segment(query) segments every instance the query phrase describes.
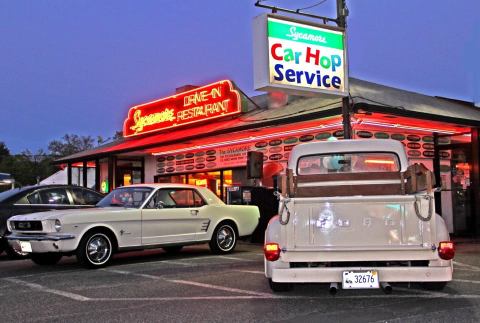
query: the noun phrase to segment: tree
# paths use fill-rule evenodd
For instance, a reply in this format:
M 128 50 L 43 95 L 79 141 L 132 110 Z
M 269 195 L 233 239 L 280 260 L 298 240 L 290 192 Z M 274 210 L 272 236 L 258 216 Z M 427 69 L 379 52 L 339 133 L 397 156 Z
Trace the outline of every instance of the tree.
M 8 148 L 7 147 L 4 142 L 0 142 L 0 163 L 4 157 L 10 156 L 10 152 Z
M 52 165 L 53 159 L 42 150 L 38 150 L 35 154 L 28 150 L 24 150 L 20 154 L 14 155 L 9 155 L 0 160 L 0 172 L 10 173 L 15 180 L 16 186 L 20 186 L 36 184 L 40 180 L 44 179 L 52 174 L 56 171 L 56 167 Z
M 121 131 L 117 131 L 112 138 L 104 138 L 97 135 L 96 140 L 91 136 L 81 136 L 73 134 L 66 134 L 59 140 L 53 140 L 48 145 L 48 153 L 41 149 L 34 153 L 27 149 L 16 155 L 11 155 L 5 143 L 0 142 L 0 172 L 10 173 L 15 179 L 17 186 L 31 185 L 48 177 L 58 170 L 58 166 L 52 165 L 55 159 L 77 153 L 85 150 L 92 149 L 96 146 L 104 144 L 112 140 L 118 140 L 123 137 Z
M 50 154 L 56 157 L 61 157 L 66 156 L 80 152 L 86 150 L 91 149 L 95 147 L 95 140 L 90 136 L 81 136 L 73 134 L 65 134 L 61 140 L 54 140 L 49 143 L 48 148 Z
M 123 132 L 121 129 L 120 131 L 116 131 L 113 137 L 112 138 L 113 141 L 115 141 L 119 140 L 123 138 Z

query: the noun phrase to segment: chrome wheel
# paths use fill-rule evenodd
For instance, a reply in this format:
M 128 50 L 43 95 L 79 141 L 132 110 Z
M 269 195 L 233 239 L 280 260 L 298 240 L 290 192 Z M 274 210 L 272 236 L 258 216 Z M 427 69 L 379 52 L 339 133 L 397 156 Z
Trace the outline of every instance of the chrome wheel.
M 86 256 L 89 261 L 94 265 L 102 265 L 108 261 L 112 253 L 112 245 L 109 238 L 105 234 L 101 233 L 97 233 L 89 237 L 91 238 L 87 241 L 86 248 Z
M 227 225 L 223 225 L 225 226 L 220 227 L 216 234 L 217 244 L 219 248 L 223 251 L 228 251 L 232 249 L 235 243 L 235 232 L 231 226 Z

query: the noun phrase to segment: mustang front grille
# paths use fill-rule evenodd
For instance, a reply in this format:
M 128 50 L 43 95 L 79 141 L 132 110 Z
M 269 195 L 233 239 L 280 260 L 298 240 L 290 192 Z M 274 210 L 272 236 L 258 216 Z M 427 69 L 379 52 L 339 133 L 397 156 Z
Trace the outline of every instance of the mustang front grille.
M 12 223 L 13 229 L 21 231 L 40 231 L 43 229 L 41 221 L 12 221 Z

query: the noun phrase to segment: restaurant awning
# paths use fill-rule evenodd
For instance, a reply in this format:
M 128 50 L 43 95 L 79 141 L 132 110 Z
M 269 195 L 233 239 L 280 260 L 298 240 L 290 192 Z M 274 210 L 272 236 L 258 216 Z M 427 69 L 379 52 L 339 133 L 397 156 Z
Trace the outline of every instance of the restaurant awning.
M 208 142 L 213 139 L 228 141 L 231 137 L 240 138 L 250 133 L 260 132 L 273 135 L 281 127 L 286 129 L 298 127 L 299 123 L 308 122 L 318 123 L 322 119 L 341 115 L 341 99 L 328 99 L 316 97 L 290 97 L 287 105 L 280 108 L 268 108 L 268 95 L 260 95 L 252 98 L 257 107 L 244 114 L 230 118 L 186 128 L 166 131 L 155 134 L 126 138 L 92 149 L 58 159 L 56 163 L 68 163 L 101 158 L 114 154 L 137 152 L 151 153 L 160 151 L 168 145 L 170 150 L 183 149 L 189 145 L 194 145 L 198 141 Z M 472 103 L 429 96 L 352 78 L 350 78 L 350 93 L 353 111 L 377 112 L 425 120 L 445 122 L 462 125 L 480 127 L 480 109 L 476 108 Z

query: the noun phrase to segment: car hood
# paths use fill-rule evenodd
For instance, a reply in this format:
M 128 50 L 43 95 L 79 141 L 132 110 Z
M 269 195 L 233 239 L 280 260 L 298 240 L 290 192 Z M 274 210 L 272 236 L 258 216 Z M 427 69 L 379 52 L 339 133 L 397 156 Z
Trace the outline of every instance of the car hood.
M 72 216 L 80 215 L 84 216 L 89 215 L 97 215 L 114 212 L 124 212 L 127 208 L 119 207 L 94 207 L 96 208 L 79 209 L 57 210 L 26 214 L 14 216 L 9 219 L 11 222 L 12 220 L 19 221 L 30 221 L 35 220 L 42 221 L 40 220 L 60 219 Z

